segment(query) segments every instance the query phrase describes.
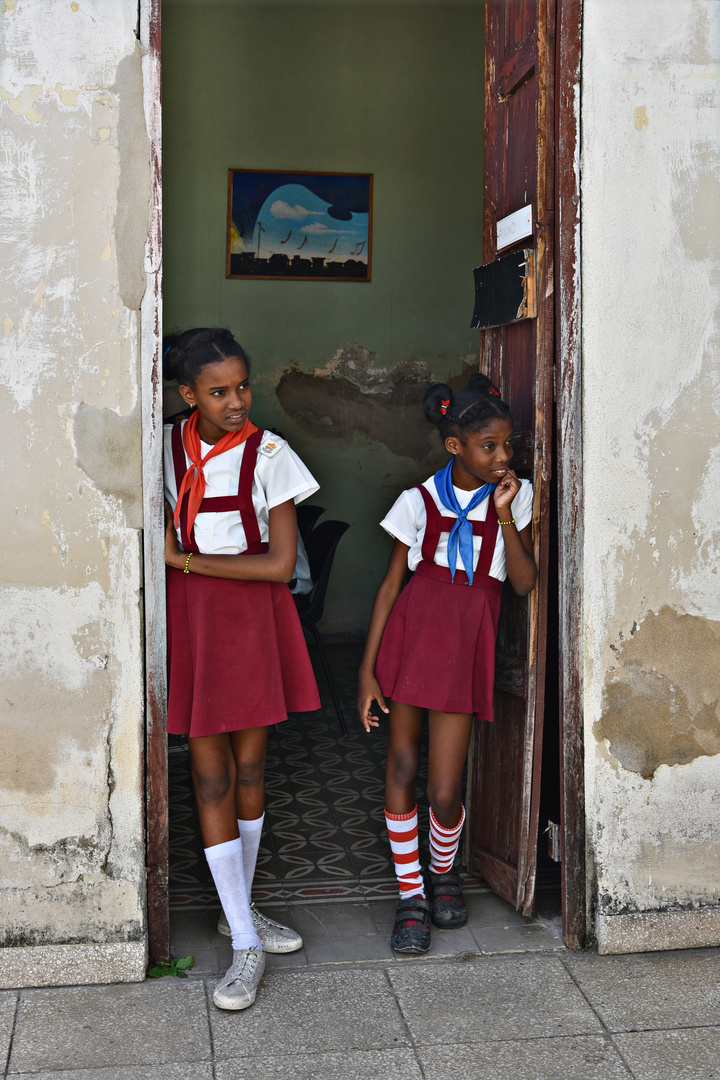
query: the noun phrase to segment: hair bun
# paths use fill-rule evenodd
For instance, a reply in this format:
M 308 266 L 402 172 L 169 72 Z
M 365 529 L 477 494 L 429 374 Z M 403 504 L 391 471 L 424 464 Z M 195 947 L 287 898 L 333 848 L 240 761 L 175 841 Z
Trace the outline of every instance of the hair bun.
M 423 401 L 425 417 L 429 422 L 437 425 L 444 419 L 453 402 L 454 396 L 452 389 L 446 384 L 439 384 L 432 385 L 426 392 Z
M 490 395 L 496 397 L 501 397 L 500 392 L 486 375 L 478 372 L 473 374 L 468 380 L 467 389 L 479 395 Z
M 162 345 L 163 350 L 162 355 L 162 364 L 163 378 L 167 381 L 175 381 L 178 377 L 183 354 L 183 350 L 178 347 L 178 343 L 181 335 L 177 334 L 171 334 L 164 337 Z

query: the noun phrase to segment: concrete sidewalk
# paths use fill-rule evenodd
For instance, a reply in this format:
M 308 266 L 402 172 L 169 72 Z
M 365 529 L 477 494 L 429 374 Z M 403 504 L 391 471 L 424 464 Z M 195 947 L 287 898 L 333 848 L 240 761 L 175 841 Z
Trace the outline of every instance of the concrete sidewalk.
M 461 931 L 434 932 L 432 952 L 423 958 L 396 958 L 387 943 L 394 902 L 318 904 L 268 909 L 268 914 L 291 921 L 306 937 L 306 949 L 291 956 L 271 957 L 254 1006 L 237 1015 L 216 1010 L 211 1001 L 212 986 L 230 961 L 230 945 L 214 931 L 215 916 L 187 915 L 174 918 L 174 954 L 193 953 L 198 961 L 189 979 L 148 980 L 145 984 L 7 991 L 0 994 L 0 1059 L 4 1076 L 51 1080 L 138 1080 L 161 1075 L 186 1080 L 565 1080 L 712 1080 L 720 1077 L 720 949 L 610 957 L 564 950 L 554 918 L 525 919 L 491 894 L 468 896 L 469 922 Z

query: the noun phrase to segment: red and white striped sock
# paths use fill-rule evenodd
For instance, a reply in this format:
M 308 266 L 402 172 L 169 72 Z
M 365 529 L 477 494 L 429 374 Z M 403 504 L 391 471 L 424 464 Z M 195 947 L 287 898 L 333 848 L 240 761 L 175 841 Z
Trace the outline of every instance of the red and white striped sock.
M 402 898 L 417 896 L 424 897 L 425 894 L 419 859 L 417 806 L 413 811 L 404 815 L 394 815 L 385 810 L 386 821 L 396 873 Z
M 431 873 L 440 874 L 449 872 L 453 867 L 465 818 L 465 809 L 463 805 L 459 824 L 451 828 L 445 828 L 438 823 L 431 807 L 430 810 L 430 858 L 429 869 Z

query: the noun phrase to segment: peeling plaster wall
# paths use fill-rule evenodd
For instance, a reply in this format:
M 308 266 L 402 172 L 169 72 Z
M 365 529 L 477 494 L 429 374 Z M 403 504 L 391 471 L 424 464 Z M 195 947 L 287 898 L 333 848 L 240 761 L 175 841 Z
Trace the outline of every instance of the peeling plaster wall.
M 7 946 L 117 945 L 117 962 L 108 978 L 142 978 L 145 943 L 142 780 L 141 493 L 138 364 L 138 311 L 145 285 L 143 258 L 148 225 L 150 178 L 135 0 L 87 0 L 47 3 L 7 0 L 0 2 L 0 238 L 3 250 L 0 304 L 0 408 L 2 412 L 2 473 L 0 639 L 0 806 L 0 944 Z M 0 985 L 7 984 L 15 950 L 0 953 Z M 74 978 L 83 979 L 83 963 L 73 965 Z M 45 964 L 36 948 L 32 963 Z
M 720 344 L 718 310 L 720 278 L 720 191 L 718 69 L 720 54 L 720 4 L 711 0 L 586 0 L 584 7 L 582 91 L 582 312 L 585 536 L 583 555 L 584 684 L 589 894 L 601 951 L 720 943 L 720 499 Z M 657 922 L 637 913 L 667 912 L 675 929 L 664 937 Z M 698 907 L 711 912 L 697 933 Z
M 253 417 L 282 431 L 323 485 L 313 501 L 352 526 L 338 547 L 323 625 L 324 633 L 363 636 L 373 598 L 391 547 L 378 523 L 402 489 L 427 477 L 444 457 L 421 411 L 422 393 L 431 380 L 456 376 L 478 363 L 479 334 L 469 329 L 474 300 L 473 267 L 482 261 L 483 3 L 478 0 L 272 0 L 163 0 L 163 147 L 164 307 L 166 328 L 218 323 L 230 326 L 253 359 Z M 368 283 L 225 280 L 227 168 L 365 172 L 374 174 L 372 282 Z

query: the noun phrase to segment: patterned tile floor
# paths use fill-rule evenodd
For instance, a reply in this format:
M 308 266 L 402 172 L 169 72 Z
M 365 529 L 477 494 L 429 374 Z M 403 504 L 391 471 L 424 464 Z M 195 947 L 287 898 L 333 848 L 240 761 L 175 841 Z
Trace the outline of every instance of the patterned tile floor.
M 383 816 L 384 772 L 388 730 L 383 725 L 367 736 L 355 716 L 356 681 L 361 651 L 358 645 L 328 647 L 329 660 L 342 701 L 350 734 L 344 739 L 319 663 L 315 663 L 323 706 L 318 712 L 294 716 L 270 731 L 266 777 L 267 805 L 266 820 L 254 884 L 254 897 L 263 904 L 336 900 L 355 901 L 395 896 L 396 888 Z M 170 816 L 170 889 L 172 910 L 207 910 L 220 906 L 203 855 L 189 771 L 188 750 L 171 746 L 169 760 Z M 424 752 L 418 789 L 421 835 L 427 835 L 427 805 L 425 794 L 426 761 Z M 467 891 L 485 891 L 481 883 L 467 880 Z

